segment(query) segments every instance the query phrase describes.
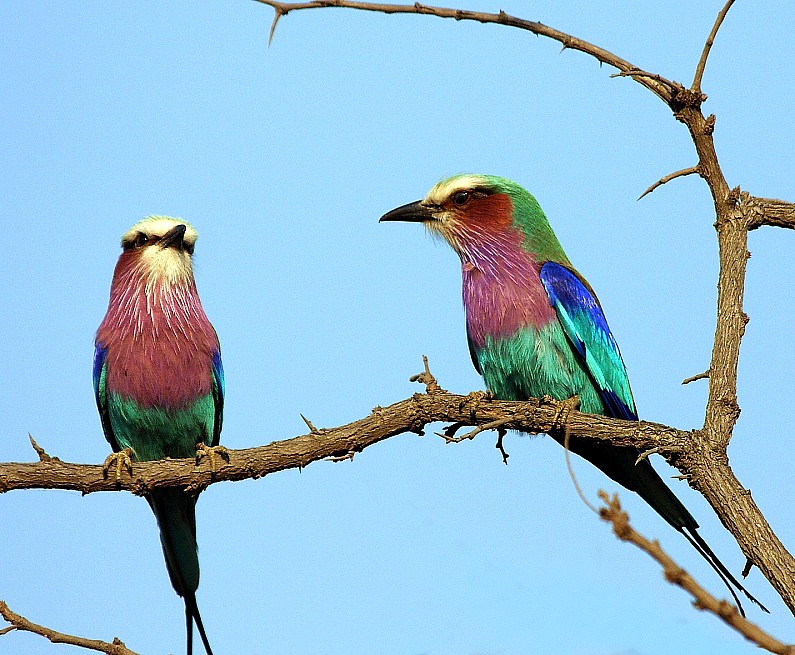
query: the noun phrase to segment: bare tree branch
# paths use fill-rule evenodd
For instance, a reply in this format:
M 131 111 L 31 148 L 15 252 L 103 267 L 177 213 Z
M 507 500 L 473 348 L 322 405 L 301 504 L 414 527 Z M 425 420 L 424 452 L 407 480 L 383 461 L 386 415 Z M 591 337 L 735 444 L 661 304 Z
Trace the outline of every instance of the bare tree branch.
M 719 601 L 702 587 L 661 548 L 658 541 L 650 541 L 631 527 L 628 516 L 622 509 L 617 495 L 610 496 L 601 490 L 598 497 L 607 505 L 599 510 L 600 518 L 612 524 L 614 533 L 620 540 L 632 543 L 648 554 L 662 566 L 665 579 L 683 589 L 693 597 L 695 608 L 711 612 L 750 641 L 758 646 L 778 655 L 795 655 L 795 646 L 785 644 L 776 639 L 740 615 L 736 607 L 724 599 Z
M 11 625 L 0 631 L 0 638 L 6 638 L 7 633 L 13 630 L 19 630 L 34 633 L 46 638 L 54 644 L 67 644 L 111 655 L 138 655 L 137 653 L 129 649 L 118 638 L 114 638 L 112 643 L 75 636 L 59 632 L 32 622 L 18 614 L 13 612 L 4 601 L 0 600 L 0 615 Z
M 612 66 L 633 79 L 651 91 L 665 102 L 670 103 L 683 86 L 646 72 L 629 62 L 598 46 L 538 22 L 521 19 L 501 11 L 497 14 L 424 5 L 417 2 L 411 5 L 367 2 L 361 2 L 353 0 L 317 0 L 306 2 L 282 2 L 275 0 L 255 0 L 273 8 L 276 12 L 271 31 L 271 40 L 278 20 L 292 11 L 326 8 L 346 8 L 390 14 L 418 14 L 461 20 L 474 21 L 486 24 L 498 24 L 525 30 L 560 42 L 564 49 L 577 50 L 590 55 L 602 63 Z

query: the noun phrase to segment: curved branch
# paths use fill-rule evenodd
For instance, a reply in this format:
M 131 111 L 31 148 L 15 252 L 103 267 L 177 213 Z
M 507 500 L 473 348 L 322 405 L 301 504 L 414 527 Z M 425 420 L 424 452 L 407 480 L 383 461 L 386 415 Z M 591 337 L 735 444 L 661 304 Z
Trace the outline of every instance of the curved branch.
M 270 35 L 272 39 L 276 23 L 285 15 L 292 11 L 326 8 L 346 8 L 390 14 L 416 14 L 461 20 L 474 21 L 486 24 L 495 24 L 518 28 L 560 42 L 564 49 L 577 50 L 593 57 L 602 63 L 614 67 L 651 91 L 665 102 L 670 104 L 680 90 L 684 90 L 683 86 L 646 72 L 622 58 L 598 46 L 538 22 L 521 19 L 501 11 L 497 14 L 424 5 L 417 2 L 412 5 L 366 2 L 351 0 L 317 0 L 305 2 L 283 2 L 276 0 L 255 0 L 273 8 L 276 12 Z

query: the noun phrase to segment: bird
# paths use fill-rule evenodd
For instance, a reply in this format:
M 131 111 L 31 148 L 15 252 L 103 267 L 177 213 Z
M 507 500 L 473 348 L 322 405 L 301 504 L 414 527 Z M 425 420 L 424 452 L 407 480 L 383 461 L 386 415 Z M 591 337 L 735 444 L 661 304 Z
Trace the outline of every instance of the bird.
M 132 470 L 132 461 L 195 457 L 206 453 L 214 467 L 214 456 L 229 457 L 219 443 L 222 424 L 225 384 L 218 337 L 203 309 L 193 276 L 192 257 L 198 233 L 189 223 L 166 216 L 148 216 L 134 225 L 121 237 L 122 250 L 113 274 L 107 312 L 97 331 L 93 367 L 93 384 L 103 432 L 114 453 L 105 461 L 105 471 L 115 460 L 119 477 L 123 465 Z M 145 496 L 157 520 L 163 553 L 172 586 L 184 602 L 187 634 L 187 655 L 192 655 L 194 622 L 208 655 L 212 653 L 196 601 L 199 578 L 195 512 L 196 496 L 177 488 L 150 490 Z
M 422 200 L 406 204 L 384 214 L 379 221 L 421 222 L 432 235 L 445 239 L 461 259 L 462 291 L 469 352 L 475 368 L 483 377 L 491 397 L 504 400 L 550 397 L 563 403 L 578 398 L 581 411 L 636 422 L 638 416 L 624 362 L 594 290 L 570 262 L 535 197 L 517 183 L 504 177 L 475 174 L 459 174 L 436 183 Z M 637 448 L 601 444 L 589 439 L 570 437 L 568 447 L 624 487 L 636 493 L 688 541 L 713 568 L 729 590 L 741 613 L 743 608 L 732 586 L 767 611 L 726 568 L 698 532 L 697 521 L 657 474 L 648 458 L 640 458 Z M 550 435 L 563 445 L 566 437 L 558 431 Z

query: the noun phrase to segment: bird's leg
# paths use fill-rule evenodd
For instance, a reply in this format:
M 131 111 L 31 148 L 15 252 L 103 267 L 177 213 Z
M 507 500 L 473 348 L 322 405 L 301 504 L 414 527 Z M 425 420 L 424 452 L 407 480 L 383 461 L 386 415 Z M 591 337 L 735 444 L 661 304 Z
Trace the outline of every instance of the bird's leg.
M 122 469 L 126 468 L 130 476 L 132 476 L 132 460 L 133 450 L 128 447 L 120 451 L 112 453 L 104 461 L 102 467 L 104 479 L 108 477 L 109 470 L 112 465 L 115 465 L 115 481 L 120 481 Z
M 228 450 L 222 446 L 206 446 L 203 442 L 199 442 L 196 446 L 196 465 L 198 466 L 203 457 L 207 457 L 210 463 L 211 472 L 214 474 L 218 471 L 217 460 L 220 456 L 226 463 L 230 463 L 230 455 Z

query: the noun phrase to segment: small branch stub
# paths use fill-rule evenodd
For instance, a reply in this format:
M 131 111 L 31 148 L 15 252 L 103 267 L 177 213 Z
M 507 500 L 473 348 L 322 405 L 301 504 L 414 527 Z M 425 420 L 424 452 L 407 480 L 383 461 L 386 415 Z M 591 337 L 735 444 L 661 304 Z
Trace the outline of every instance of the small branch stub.
M 30 433 L 28 435 L 31 445 L 39 457 L 39 461 L 44 462 L 50 461 L 58 458 L 53 458 L 47 454 L 45 450 L 39 445 Z
M 422 355 L 425 370 L 422 373 L 414 375 L 409 378 L 409 382 L 416 382 L 426 385 L 426 394 L 443 393 L 447 393 L 446 390 L 440 387 L 436 379 L 429 370 L 429 362 L 427 356 Z

